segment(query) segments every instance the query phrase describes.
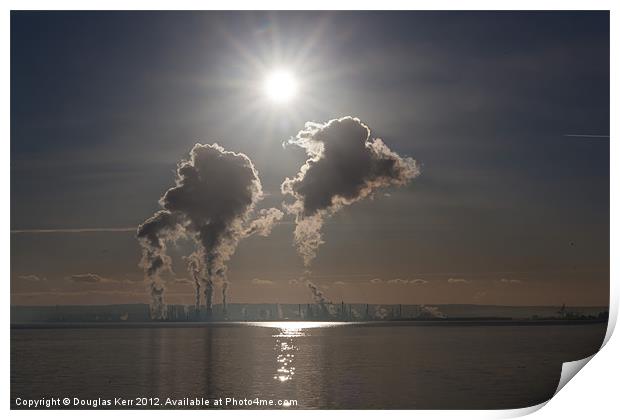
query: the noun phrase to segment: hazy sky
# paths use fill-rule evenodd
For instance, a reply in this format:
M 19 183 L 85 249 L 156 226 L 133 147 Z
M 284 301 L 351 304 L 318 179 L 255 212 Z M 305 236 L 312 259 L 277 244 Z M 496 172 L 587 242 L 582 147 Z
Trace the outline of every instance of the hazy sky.
M 12 12 L 11 19 L 11 281 L 12 304 L 46 304 L 148 302 L 134 228 L 159 208 L 158 198 L 174 184 L 174 169 L 195 143 L 218 143 L 227 149 L 245 153 L 253 160 L 267 194 L 260 207 L 279 207 L 284 199 L 279 187 L 285 177 L 293 177 L 306 158 L 302 149 L 281 144 L 302 129 L 306 121 L 322 122 L 347 115 L 358 117 L 397 154 L 415 158 L 422 171 L 407 187 L 382 190 L 374 197 L 343 209 L 325 224 L 323 243 L 312 266 L 312 279 L 335 301 L 383 303 L 607 304 L 609 284 L 609 138 L 570 135 L 609 135 L 609 16 L 608 12 L 468 13 L 406 12 L 253 13 L 139 12 L 54 13 Z M 229 264 L 230 302 L 306 302 L 312 299 L 307 287 L 296 283 L 305 268 L 293 245 L 293 218 L 287 215 L 268 238 L 252 237 L 242 242 Z M 261 91 L 264 78 L 274 68 L 287 68 L 296 75 L 301 91 L 284 106 L 270 103 Z M 180 256 L 189 253 L 189 243 L 182 243 L 173 251 L 175 278 L 168 287 L 168 302 L 192 304 L 193 287 Z

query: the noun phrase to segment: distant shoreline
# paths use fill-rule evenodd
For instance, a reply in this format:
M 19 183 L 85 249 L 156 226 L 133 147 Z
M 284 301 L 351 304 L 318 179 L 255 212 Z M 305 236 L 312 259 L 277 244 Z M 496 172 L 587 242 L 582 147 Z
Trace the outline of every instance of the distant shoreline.
M 565 320 L 557 319 L 539 320 L 473 319 L 437 319 L 415 320 L 357 321 L 338 321 L 334 322 L 324 321 L 300 321 L 306 324 L 326 324 L 325 327 L 353 326 L 375 327 L 388 326 L 474 326 L 544 326 L 585 325 L 607 323 L 608 319 Z M 237 321 L 163 322 L 159 321 L 145 322 L 56 322 L 34 323 L 12 323 L 10 328 L 15 330 L 28 329 L 76 329 L 99 328 L 172 328 L 235 327 L 258 327 L 281 328 L 283 324 L 294 324 L 300 322 L 295 320 L 283 320 L 281 321 Z
M 43 304 L 39 305 L 27 304 L 11 304 L 10 308 L 45 308 L 86 307 L 114 307 L 137 306 L 143 306 L 148 307 L 149 303 L 136 302 L 134 303 L 116 303 L 94 304 Z M 501 308 L 558 308 L 562 304 L 523 304 L 519 305 L 499 304 L 461 303 L 431 303 L 423 304 L 429 306 L 449 306 Z M 315 304 L 312 302 L 267 302 L 249 303 L 229 302 L 228 306 L 276 305 L 291 305 L 295 306 L 300 305 L 304 306 L 310 304 Z M 419 303 L 384 303 L 362 302 L 346 302 L 347 304 L 358 305 L 387 306 L 396 306 L 400 305 L 407 306 L 419 306 Z M 581 309 L 606 308 L 610 307 L 609 303 L 597 305 L 580 305 L 566 304 L 567 308 L 579 308 Z M 192 305 L 175 303 L 171 306 L 194 306 Z M 341 302 L 332 302 L 329 304 L 338 305 Z M 213 306 L 221 306 L 221 303 L 214 303 Z

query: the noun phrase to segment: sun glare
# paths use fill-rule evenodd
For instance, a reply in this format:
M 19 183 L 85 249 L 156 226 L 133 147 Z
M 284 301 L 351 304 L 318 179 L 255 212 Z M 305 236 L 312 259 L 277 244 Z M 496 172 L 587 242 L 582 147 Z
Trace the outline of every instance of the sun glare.
M 264 84 L 265 95 L 272 101 L 278 103 L 285 103 L 291 101 L 297 92 L 297 83 L 294 77 L 290 72 L 283 70 L 278 70 L 268 75 Z

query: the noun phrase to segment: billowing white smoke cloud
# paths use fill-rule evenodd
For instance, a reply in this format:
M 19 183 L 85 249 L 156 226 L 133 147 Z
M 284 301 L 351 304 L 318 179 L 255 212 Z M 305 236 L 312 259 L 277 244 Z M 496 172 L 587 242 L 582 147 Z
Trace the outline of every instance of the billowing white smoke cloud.
M 151 288 L 154 306 L 163 305 L 163 284 L 157 274 L 171 265 L 165 253 L 165 243 L 184 233 L 196 242 L 196 251 L 185 260 L 196 285 L 196 303 L 200 304 L 200 288 L 204 286 L 205 302 L 209 314 L 212 310 L 212 298 L 216 279 L 222 284 L 223 302 L 226 303 L 226 292 L 229 284 L 226 278 L 226 264 L 236 250 L 239 240 L 255 233 L 265 236 L 269 234 L 273 225 L 283 216 L 282 212 L 276 209 L 263 210 L 252 220 L 256 204 L 263 196 L 260 180 L 252 162 L 245 154 L 227 151 L 217 144 L 208 145 L 197 144 L 191 149 L 189 159 L 179 162 L 176 174 L 176 185 L 166 191 L 159 203 L 164 209 L 140 226 L 138 232 L 144 251 L 143 266 L 150 284 L 156 284 L 156 289 Z M 155 218 L 163 219 L 158 223 L 148 222 Z
M 321 229 L 325 219 L 344 207 L 370 196 L 379 188 L 404 185 L 419 174 L 419 167 L 412 158 L 404 158 L 392 151 L 379 139 L 370 137 L 370 129 L 357 118 L 345 117 L 329 121 L 323 124 L 310 122 L 292 139 L 287 143 L 302 147 L 306 151 L 308 158 L 295 177 L 286 179 L 281 186 L 283 194 L 292 196 L 295 202 L 285 205 L 286 210 L 294 215 L 296 224 L 294 235 L 295 244 L 307 268 L 316 256 L 317 249 L 323 243 Z

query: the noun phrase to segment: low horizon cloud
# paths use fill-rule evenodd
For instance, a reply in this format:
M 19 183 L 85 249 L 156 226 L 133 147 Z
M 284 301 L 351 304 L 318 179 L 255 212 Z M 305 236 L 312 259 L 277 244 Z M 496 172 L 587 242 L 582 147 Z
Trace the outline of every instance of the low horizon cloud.
M 254 285 L 263 286 L 270 286 L 275 285 L 275 282 L 270 280 L 257 278 L 253 278 L 250 282 Z
M 408 279 L 396 278 L 385 281 L 380 278 L 374 278 L 370 280 L 370 284 L 377 284 L 400 285 L 405 285 L 409 284 L 414 285 L 423 285 L 429 283 L 429 281 L 422 279 L 418 278 L 414 279 Z
M 501 281 L 499 282 L 506 284 L 522 284 L 523 282 L 523 281 L 516 279 L 511 279 L 503 278 L 499 280 Z
M 92 273 L 85 273 L 81 274 L 74 274 L 65 278 L 75 283 L 101 284 L 102 283 L 119 283 L 120 281 L 108 278 Z
M 21 275 L 17 276 L 18 279 L 33 282 L 40 282 L 45 281 L 48 279 L 45 277 L 41 277 L 34 274 L 29 274 L 27 275 Z
M 463 278 L 449 278 L 447 281 L 448 283 L 453 284 L 466 284 L 470 283 L 470 281 Z

